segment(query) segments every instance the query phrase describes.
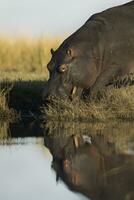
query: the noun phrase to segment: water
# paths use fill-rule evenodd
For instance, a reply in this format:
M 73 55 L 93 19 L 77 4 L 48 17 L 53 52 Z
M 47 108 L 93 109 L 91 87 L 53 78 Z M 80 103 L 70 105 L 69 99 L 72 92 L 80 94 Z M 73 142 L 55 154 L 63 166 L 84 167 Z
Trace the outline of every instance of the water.
M 18 124 L 2 123 L 0 125 L 0 131 L 1 135 L 0 142 L 0 200 L 38 200 L 51 200 L 55 199 L 62 200 L 84 200 L 88 199 L 93 200 L 134 200 L 134 123 L 94 124 L 74 123 L 72 124 L 68 123 L 64 124 L 60 123 L 50 123 L 44 126 L 37 122 L 27 123 L 22 122 Z

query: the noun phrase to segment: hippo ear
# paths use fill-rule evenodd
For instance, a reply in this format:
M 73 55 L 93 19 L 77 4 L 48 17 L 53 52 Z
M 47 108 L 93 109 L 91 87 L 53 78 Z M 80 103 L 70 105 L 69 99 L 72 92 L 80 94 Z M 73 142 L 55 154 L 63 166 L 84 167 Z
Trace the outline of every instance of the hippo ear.
M 53 56 L 55 52 L 52 48 L 51 51 L 51 55 Z

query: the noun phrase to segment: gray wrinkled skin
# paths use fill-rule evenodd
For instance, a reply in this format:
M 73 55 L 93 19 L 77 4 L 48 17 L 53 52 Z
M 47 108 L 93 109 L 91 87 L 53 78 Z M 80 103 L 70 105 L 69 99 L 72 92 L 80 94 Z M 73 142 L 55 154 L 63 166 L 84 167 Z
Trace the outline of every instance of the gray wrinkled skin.
M 95 96 L 98 92 L 102 90 L 111 82 L 113 78 L 120 77 L 125 75 L 134 73 L 134 1 L 120 6 L 115 7 L 94 15 L 90 17 L 88 21 L 78 30 L 63 42 L 60 46 L 55 52 L 51 50 L 52 56 L 50 61 L 47 66 L 49 71 L 50 75 L 49 79 L 44 89 L 43 95 L 44 99 L 48 98 L 50 96 L 55 96 L 63 98 L 68 98 L 72 95 L 81 97 L 82 91 L 90 88 L 90 97 Z M 76 87 L 75 94 L 73 88 Z

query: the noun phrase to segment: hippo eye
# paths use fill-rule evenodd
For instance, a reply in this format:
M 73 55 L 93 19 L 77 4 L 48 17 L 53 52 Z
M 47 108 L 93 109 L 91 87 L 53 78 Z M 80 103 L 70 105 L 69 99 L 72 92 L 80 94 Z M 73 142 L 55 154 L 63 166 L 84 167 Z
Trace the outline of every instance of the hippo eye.
M 68 57 L 72 58 L 76 55 L 73 54 L 75 54 L 73 49 L 68 49 L 66 52 Z
M 67 51 L 67 55 L 71 57 L 72 54 L 71 49 L 68 49 Z

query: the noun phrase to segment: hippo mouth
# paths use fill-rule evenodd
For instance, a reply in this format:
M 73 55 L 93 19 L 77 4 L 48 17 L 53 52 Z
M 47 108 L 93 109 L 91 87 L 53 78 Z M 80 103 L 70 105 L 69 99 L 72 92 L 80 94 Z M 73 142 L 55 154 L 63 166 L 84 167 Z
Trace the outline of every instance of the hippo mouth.
M 73 86 L 70 93 L 69 99 L 72 100 L 73 100 L 74 95 L 76 94 L 77 88 L 76 86 Z

